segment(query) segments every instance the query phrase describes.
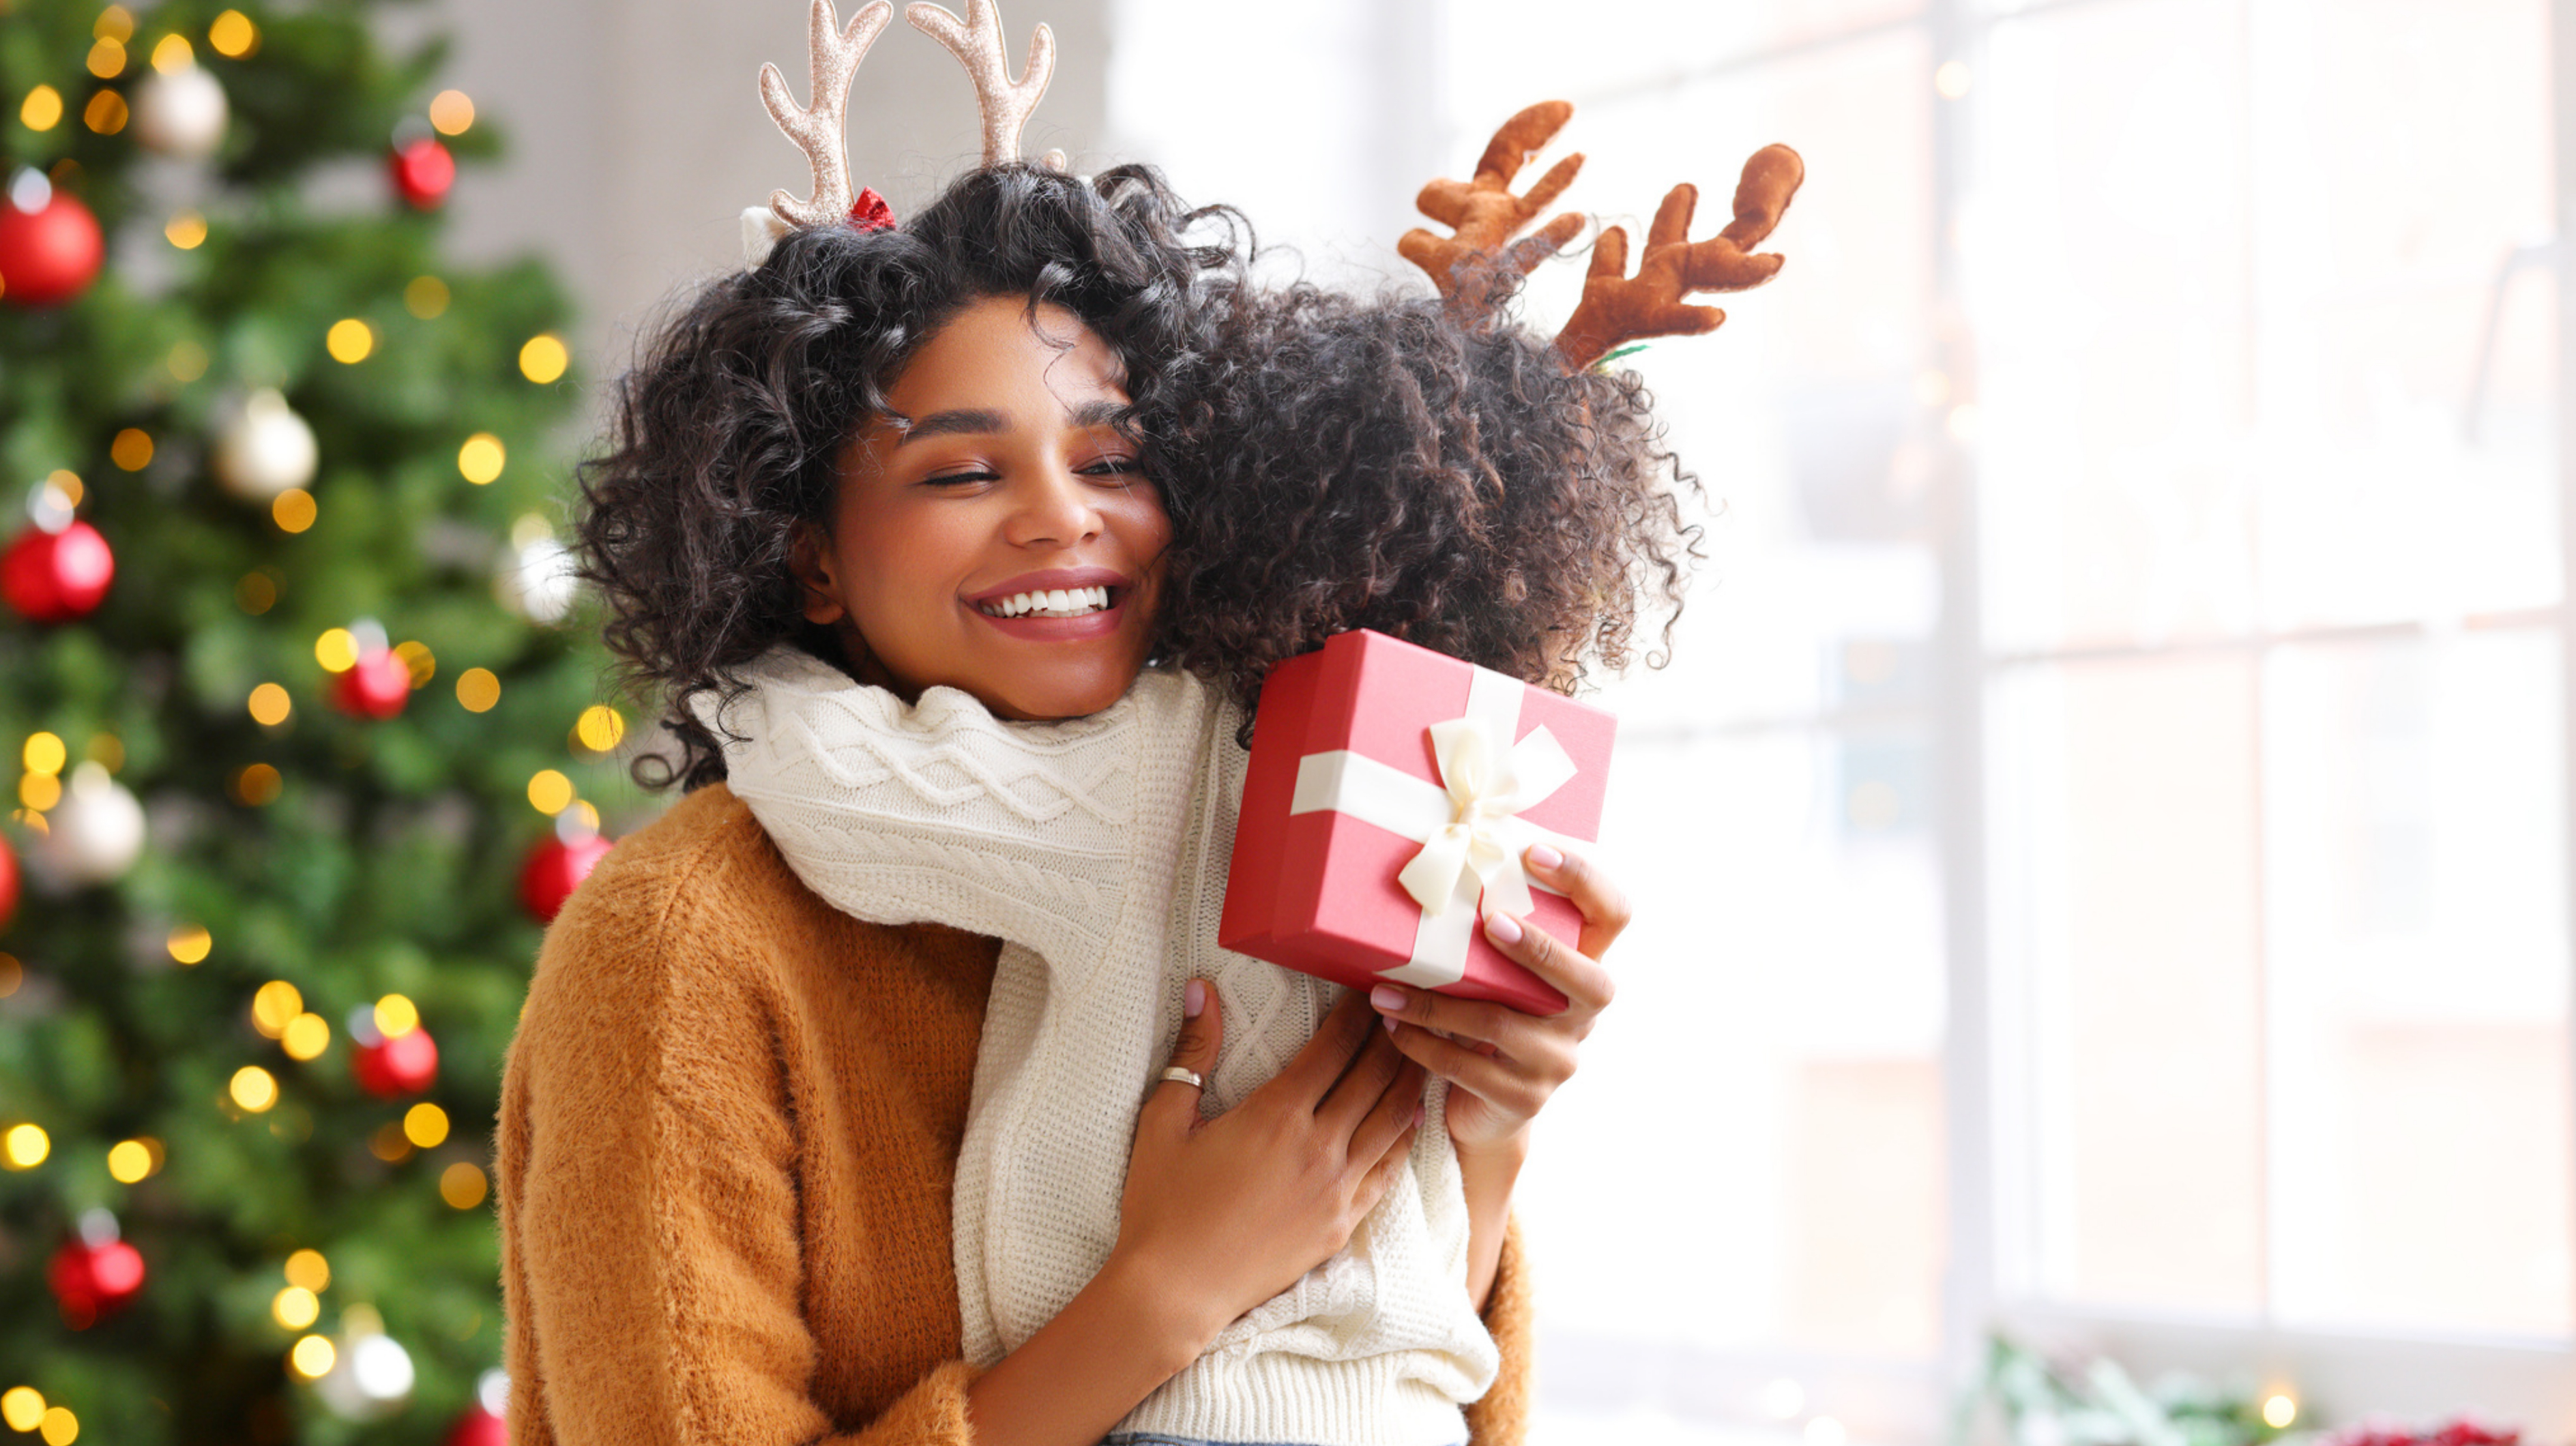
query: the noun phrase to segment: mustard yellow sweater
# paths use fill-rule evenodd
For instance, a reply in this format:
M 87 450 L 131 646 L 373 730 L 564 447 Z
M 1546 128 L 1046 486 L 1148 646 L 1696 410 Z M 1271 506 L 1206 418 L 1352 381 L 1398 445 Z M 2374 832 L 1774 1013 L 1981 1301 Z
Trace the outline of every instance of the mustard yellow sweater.
M 695 792 L 609 854 L 548 931 L 504 1073 L 496 1161 L 513 1446 L 797 1446 L 820 1442 L 961 1446 L 971 1440 L 949 1224 L 950 1194 L 997 941 L 935 926 L 879 927 L 842 915 L 798 882 L 746 807 L 719 783 Z M 1468 1416 L 1477 1446 L 1518 1446 L 1527 1415 L 1531 1318 L 1517 1235 L 1508 1240 L 1486 1321 L 1504 1355 L 1500 1379 Z

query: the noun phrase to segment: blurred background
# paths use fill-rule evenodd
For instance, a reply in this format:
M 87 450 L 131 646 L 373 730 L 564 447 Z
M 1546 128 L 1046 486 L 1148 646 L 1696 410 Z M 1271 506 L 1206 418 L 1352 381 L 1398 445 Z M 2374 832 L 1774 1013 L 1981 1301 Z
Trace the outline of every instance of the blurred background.
M 2558 219 L 2576 188 L 2576 4 L 2511 0 L 1649 0 L 1585 11 L 1542 0 L 1320 0 L 1295 7 L 1182 0 L 1013 0 L 1013 54 L 1044 19 L 1060 58 L 1026 144 L 1066 148 L 1077 170 L 1151 160 L 1192 200 L 1236 203 L 1311 276 L 1344 286 L 1422 288 L 1392 249 L 1424 180 L 1466 175 L 1495 124 L 1534 99 L 1576 103 L 1558 146 L 1590 157 L 1565 204 L 1637 230 L 1672 183 L 1698 183 L 1707 235 L 1746 155 L 1776 140 L 1804 154 L 1809 180 L 1769 244 L 1788 264 L 1711 338 L 1658 341 L 1634 356 L 1704 492 L 1710 551 L 1664 668 L 1608 684 L 1624 733 L 1605 842 L 1640 911 L 1612 958 L 1623 990 L 1549 1119 L 1522 1192 L 1542 1304 L 1542 1441 L 1912 1443 L 2005 1429 L 2024 1446 L 2218 1446 L 2381 1419 L 2424 1432 L 2466 1413 L 2554 1442 L 2576 1435 L 2576 1086 L 2570 1079 L 2569 618 Z M 409 114 L 450 88 L 473 102 L 440 242 L 458 269 L 537 261 L 564 304 L 527 322 L 566 343 L 557 415 L 526 417 L 534 515 L 555 516 L 609 380 L 671 300 L 740 260 L 737 214 L 807 175 L 755 96 L 765 59 L 804 85 L 805 17 L 795 0 L 449 0 L 382 9 L 367 23 L 397 53 L 447 33 L 454 48 L 408 83 Z M 849 107 L 851 172 L 907 215 L 977 154 L 973 93 L 945 52 L 898 24 L 863 67 Z M 518 804 L 534 754 L 496 766 L 518 854 L 582 807 L 621 833 L 653 808 L 616 776 L 617 735 L 560 738 L 586 700 L 563 683 L 544 725 L 567 791 Z M 382 206 L 379 155 L 303 174 L 316 205 Z M 1579 259 L 1535 277 L 1526 314 L 1549 330 L 1573 308 Z M 499 1350 L 488 1328 L 445 1349 L 455 1403 Z

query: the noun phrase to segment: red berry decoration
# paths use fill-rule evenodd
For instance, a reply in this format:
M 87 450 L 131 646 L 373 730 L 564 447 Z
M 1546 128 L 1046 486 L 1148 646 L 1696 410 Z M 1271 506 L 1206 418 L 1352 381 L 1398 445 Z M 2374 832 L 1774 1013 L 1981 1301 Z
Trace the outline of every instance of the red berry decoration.
M 0 558 L 0 593 L 14 610 L 31 621 L 50 624 L 72 621 L 93 611 L 106 596 L 115 571 L 113 553 L 104 538 L 86 522 L 73 520 L 56 533 L 34 526 L 21 533 Z
M 438 1056 L 434 1042 L 424 1027 L 416 1026 L 405 1033 L 387 1038 L 368 1028 L 362 1036 L 355 1029 L 351 1055 L 353 1075 L 362 1089 L 379 1098 L 396 1099 L 426 1091 L 436 1080 Z
M 540 842 L 529 854 L 520 878 L 520 898 L 528 914 L 541 924 L 551 923 L 574 891 L 612 847 L 611 841 L 598 835 L 584 833 L 569 839 L 552 836 Z
M 68 1326 L 82 1330 L 126 1305 L 140 1292 L 146 1278 L 145 1264 L 138 1250 L 120 1239 L 109 1239 L 95 1246 L 79 1238 L 66 1243 L 51 1261 L 46 1279 Z
M 0 298 L 18 306 L 49 306 L 69 301 L 85 290 L 100 270 L 104 256 L 103 234 L 94 216 L 78 198 L 44 184 L 41 176 L 30 173 L 0 201 Z M 19 202 L 43 197 L 32 209 L 21 209 Z
M 413 687 L 409 664 L 392 650 L 380 650 L 362 654 L 354 665 L 337 676 L 332 686 L 332 703 L 342 711 L 354 717 L 382 720 L 392 719 L 403 712 Z
M 435 138 L 420 138 L 398 146 L 388 162 L 395 189 L 407 203 L 420 211 L 434 210 L 442 204 L 454 182 L 457 170 L 452 154 Z

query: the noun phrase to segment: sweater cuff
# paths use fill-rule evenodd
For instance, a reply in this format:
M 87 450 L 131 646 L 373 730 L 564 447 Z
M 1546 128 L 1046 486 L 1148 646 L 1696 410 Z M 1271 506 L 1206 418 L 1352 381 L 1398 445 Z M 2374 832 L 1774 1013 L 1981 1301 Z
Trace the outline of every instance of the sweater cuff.
M 834 1439 L 855 1446 L 971 1446 L 973 1434 L 968 1408 L 968 1391 L 982 1372 L 965 1361 L 952 1361 L 940 1365 L 897 1400 L 864 1431 Z
M 1472 1446 L 1521 1446 L 1527 1432 L 1534 1387 L 1534 1312 L 1520 1224 L 1515 1214 L 1508 1221 L 1492 1288 L 1482 1319 L 1500 1351 L 1501 1365 L 1491 1389 L 1465 1410 Z

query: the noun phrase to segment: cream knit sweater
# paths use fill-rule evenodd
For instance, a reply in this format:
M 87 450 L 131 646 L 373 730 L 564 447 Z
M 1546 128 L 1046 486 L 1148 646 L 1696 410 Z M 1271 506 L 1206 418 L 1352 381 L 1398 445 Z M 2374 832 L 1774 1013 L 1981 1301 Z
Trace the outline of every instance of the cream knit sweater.
M 954 1240 L 966 1356 L 989 1365 L 1048 1322 L 1101 1267 L 1116 1239 L 1119 1200 L 1136 1111 L 1177 1034 L 1181 987 L 1192 976 L 1212 980 L 1225 1003 L 1225 1045 L 1204 1097 L 1209 1110 L 1226 1109 L 1272 1075 L 1309 1037 L 1338 988 L 1214 946 L 1245 758 L 1231 740 L 1239 713 L 1192 677 L 1150 672 L 1103 714 L 1049 725 L 1001 722 L 961 691 L 933 687 L 911 706 L 795 649 L 780 648 L 745 671 L 753 690 L 721 710 L 710 700 L 699 716 L 724 736 L 729 779 L 806 887 L 853 917 L 881 924 L 940 923 L 1002 938 L 954 1187 Z M 1355 1446 L 1451 1446 L 1467 1436 L 1462 1407 L 1493 1383 L 1499 1355 L 1465 1295 L 1468 1225 L 1459 1173 L 1433 1096 L 1410 1167 L 1342 1252 L 1223 1331 L 1201 1359 L 1142 1403 L 1119 1429 L 1230 1441 Z

